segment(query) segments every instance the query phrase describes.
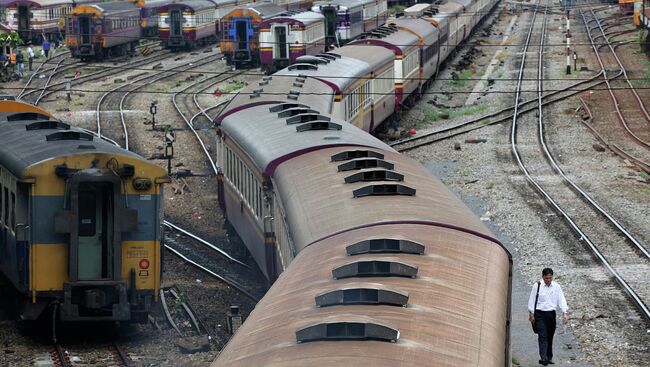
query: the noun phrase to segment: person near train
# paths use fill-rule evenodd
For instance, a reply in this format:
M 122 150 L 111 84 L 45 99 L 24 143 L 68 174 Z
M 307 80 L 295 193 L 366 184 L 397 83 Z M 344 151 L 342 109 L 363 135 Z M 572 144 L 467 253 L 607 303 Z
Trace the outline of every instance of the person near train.
M 49 41 L 47 40 L 48 39 L 44 40 L 42 44 L 42 48 L 45 54 L 46 59 L 49 59 L 49 55 L 50 45 Z
M 19 77 L 23 77 L 24 75 L 24 57 L 22 52 L 20 49 L 16 49 L 16 57 L 17 73 Z
M 539 354 L 540 358 L 539 363 L 545 366 L 554 364 L 552 347 L 553 339 L 556 328 L 556 310 L 559 309 L 562 313 L 563 322 L 568 322 L 568 306 L 562 290 L 560 286 L 557 282 L 553 281 L 554 273 L 551 268 L 544 268 L 542 272 L 542 279 L 536 282 L 532 288 L 528 304 L 529 320 L 533 325 L 533 329 L 538 335 Z
M 35 56 L 34 51 L 31 45 L 32 44 L 29 44 L 27 50 L 28 56 L 28 60 L 29 70 L 31 73 L 32 69 L 34 56 Z

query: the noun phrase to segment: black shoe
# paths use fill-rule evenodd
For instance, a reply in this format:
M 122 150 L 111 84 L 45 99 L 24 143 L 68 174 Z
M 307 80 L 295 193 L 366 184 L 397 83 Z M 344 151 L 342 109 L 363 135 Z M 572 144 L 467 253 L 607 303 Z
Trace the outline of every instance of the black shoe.
M 547 366 L 548 364 L 549 363 L 545 360 L 539 360 L 539 364 L 544 365 L 542 366 Z
M 548 360 L 547 363 L 551 365 L 555 364 L 552 360 Z

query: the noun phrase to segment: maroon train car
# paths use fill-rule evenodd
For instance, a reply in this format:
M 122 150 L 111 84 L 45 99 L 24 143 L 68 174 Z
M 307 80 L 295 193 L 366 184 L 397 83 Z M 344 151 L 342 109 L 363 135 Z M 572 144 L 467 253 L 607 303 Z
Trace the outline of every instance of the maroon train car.
M 190 49 L 207 43 L 216 42 L 217 37 L 215 13 L 216 6 L 213 2 L 205 0 L 187 0 L 172 3 L 161 7 L 160 10 L 159 34 L 161 39 L 167 48 L 178 49 Z

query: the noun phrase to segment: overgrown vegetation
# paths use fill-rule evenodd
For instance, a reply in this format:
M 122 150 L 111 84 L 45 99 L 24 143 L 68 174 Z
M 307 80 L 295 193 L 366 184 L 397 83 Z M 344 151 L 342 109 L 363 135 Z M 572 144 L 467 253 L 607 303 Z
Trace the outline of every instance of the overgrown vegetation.
M 425 109 L 425 119 L 417 126 L 420 128 L 428 125 L 439 120 L 456 119 L 461 117 L 474 115 L 486 111 L 490 106 L 486 103 L 476 105 L 466 106 L 455 108 L 450 108 L 428 105 Z
M 389 7 L 387 11 L 389 16 L 393 16 L 398 13 L 403 13 L 406 8 L 406 6 L 400 5 L 394 5 L 396 6 Z
M 226 85 L 226 86 L 222 91 L 223 93 L 228 94 L 238 90 L 244 87 L 247 84 L 243 81 L 239 80 L 234 80 Z

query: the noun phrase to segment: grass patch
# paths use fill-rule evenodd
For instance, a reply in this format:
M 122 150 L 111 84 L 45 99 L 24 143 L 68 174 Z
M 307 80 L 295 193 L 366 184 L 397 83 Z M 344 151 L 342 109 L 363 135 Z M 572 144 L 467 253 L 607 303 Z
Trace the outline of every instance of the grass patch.
M 632 84 L 636 87 L 642 88 L 646 87 L 650 87 L 650 61 L 646 59 L 647 60 L 642 60 L 641 63 L 644 69 L 643 75 L 641 79 L 633 80 L 632 79 Z
M 478 105 L 466 106 L 455 108 L 449 108 L 427 105 L 424 113 L 426 118 L 419 124 L 419 128 L 427 126 L 434 122 L 441 120 L 456 119 L 461 117 L 474 115 L 485 111 L 490 107 L 486 102 Z
M 474 70 L 468 69 L 463 69 L 458 75 L 458 80 L 451 81 L 451 85 L 456 88 L 461 88 L 465 87 L 467 80 L 470 78 L 475 74 Z
M 243 81 L 239 80 L 235 80 L 232 82 L 228 83 L 222 92 L 226 94 L 229 94 L 242 88 L 247 84 Z

